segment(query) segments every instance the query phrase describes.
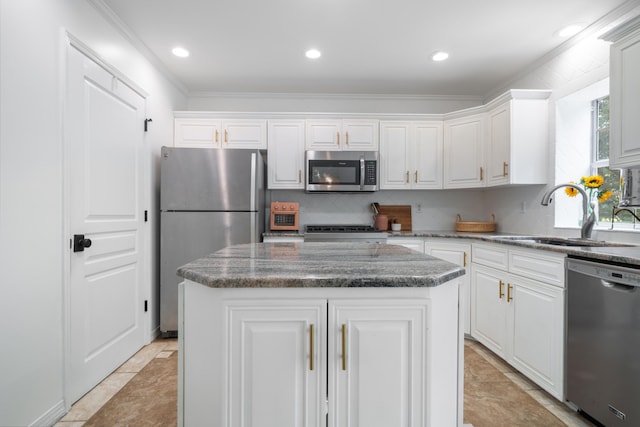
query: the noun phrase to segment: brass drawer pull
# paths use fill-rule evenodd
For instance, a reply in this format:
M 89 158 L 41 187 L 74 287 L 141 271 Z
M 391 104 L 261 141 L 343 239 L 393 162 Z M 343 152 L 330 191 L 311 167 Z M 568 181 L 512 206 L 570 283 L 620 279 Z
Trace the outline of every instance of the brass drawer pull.
M 501 279 L 499 282 L 499 297 L 501 300 L 504 296 L 503 288 L 504 284 L 504 283 Z
M 513 287 L 512 285 L 508 284 L 507 285 L 507 302 L 511 302 L 513 299 L 511 291 L 512 291 Z
M 503 162 L 503 175 L 505 178 L 508 174 L 507 170 L 508 166 L 509 165 L 505 162 Z

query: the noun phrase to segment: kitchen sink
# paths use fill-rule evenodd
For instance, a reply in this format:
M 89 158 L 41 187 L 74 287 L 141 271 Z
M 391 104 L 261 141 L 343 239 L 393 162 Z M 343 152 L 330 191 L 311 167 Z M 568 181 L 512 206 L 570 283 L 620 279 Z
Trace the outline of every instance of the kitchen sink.
M 517 236 L 508 236 L 503 237 L 496 237 L 495 240 L 506 240 L 527 243 L 543 244 L 556 246 L 577 247 L 620 247 L 635 246 L 631 244 L 601 241 L 588 239 L 553 237 L 539 237 L 525 236 L 521 237 Z

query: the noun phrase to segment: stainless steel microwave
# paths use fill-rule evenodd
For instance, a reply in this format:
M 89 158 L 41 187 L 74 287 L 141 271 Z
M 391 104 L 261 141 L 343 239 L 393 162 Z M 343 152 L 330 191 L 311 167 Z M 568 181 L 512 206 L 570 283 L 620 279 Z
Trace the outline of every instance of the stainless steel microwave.
M 306 181 L 305 188 L 306 192 L 369 192 L 378 191 L 379 173 L 379 165 L 378 152 L 368 151 L 306 151 Z

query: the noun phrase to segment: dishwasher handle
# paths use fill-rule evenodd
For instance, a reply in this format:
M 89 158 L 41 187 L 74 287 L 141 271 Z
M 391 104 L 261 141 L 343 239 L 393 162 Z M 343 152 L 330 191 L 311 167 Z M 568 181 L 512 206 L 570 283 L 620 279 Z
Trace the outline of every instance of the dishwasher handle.
M 612 282 L 607 280 L 601 279 L 601 285 L 612 290 L 629 293 L 634 292 L 637 288 L 638 287 L 614 282 Z

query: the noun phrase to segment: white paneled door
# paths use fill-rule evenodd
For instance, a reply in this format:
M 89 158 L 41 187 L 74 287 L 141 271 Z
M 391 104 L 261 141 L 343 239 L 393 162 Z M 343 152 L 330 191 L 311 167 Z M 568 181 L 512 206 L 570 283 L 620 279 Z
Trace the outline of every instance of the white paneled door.
M 70 46 L 67 59 L 67 86 L 64 127 L 67 205 L 69 260 L 69 282 L 67 288 L 67 365 L 68 369 L 66 398 L 68 403 L 76 401 L 143 346 L 145 338 L 144 330 L 145 310 L 142 284 L 144 275 L 143 226 L 144 216 L 142 202 L 145 99 L 104 68 Z

